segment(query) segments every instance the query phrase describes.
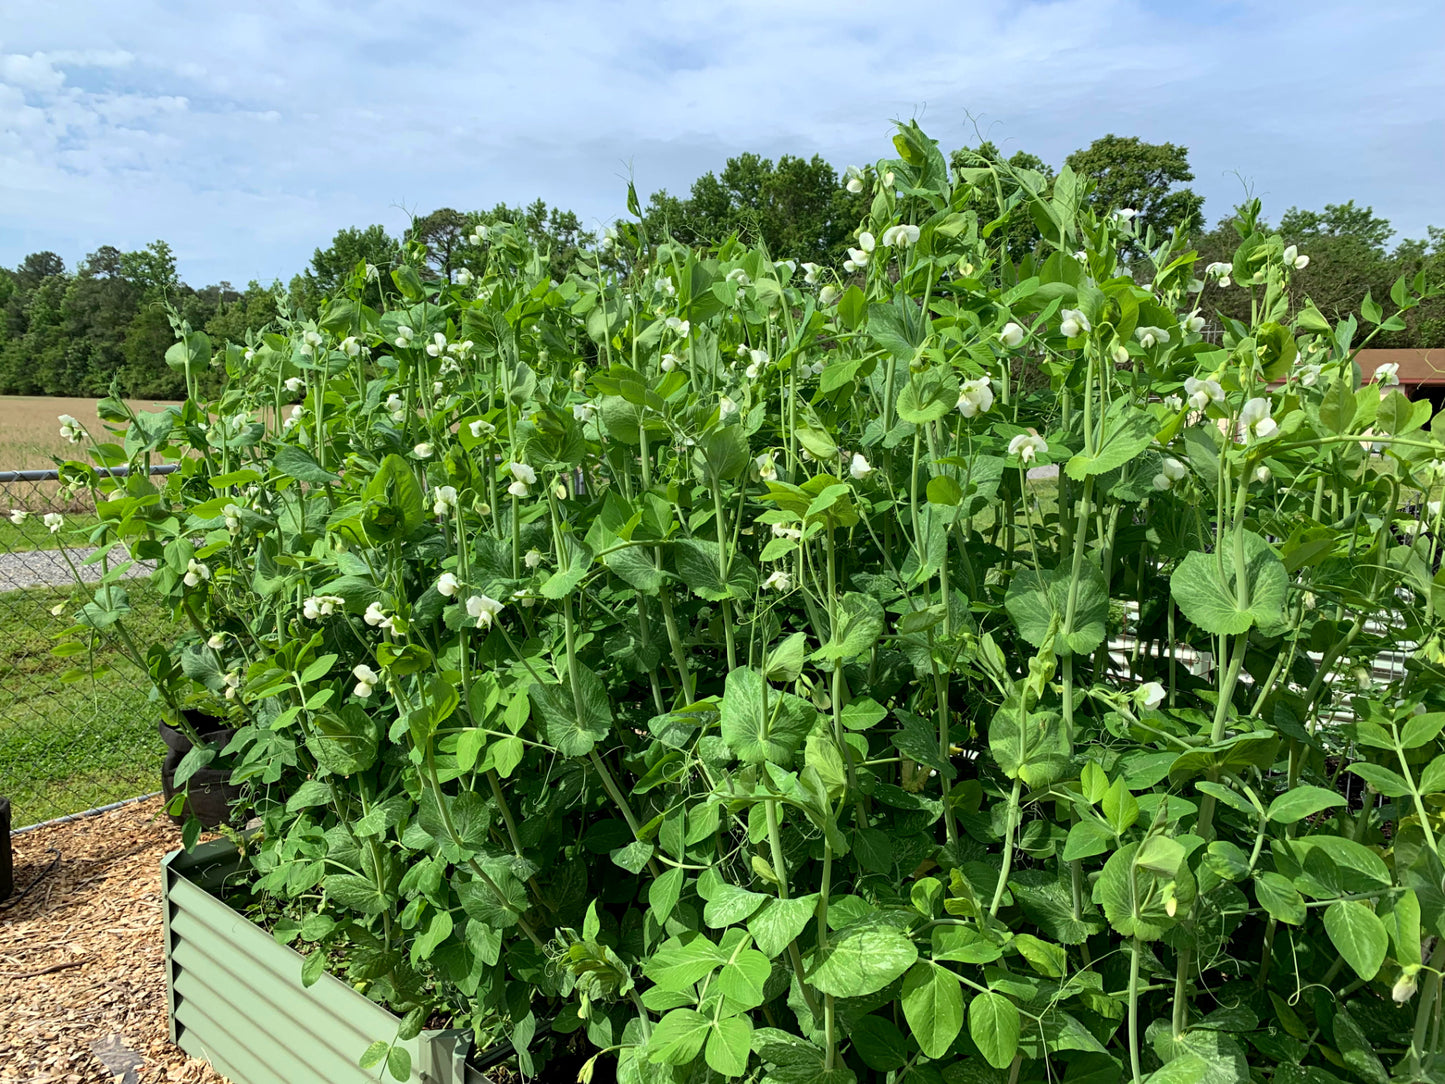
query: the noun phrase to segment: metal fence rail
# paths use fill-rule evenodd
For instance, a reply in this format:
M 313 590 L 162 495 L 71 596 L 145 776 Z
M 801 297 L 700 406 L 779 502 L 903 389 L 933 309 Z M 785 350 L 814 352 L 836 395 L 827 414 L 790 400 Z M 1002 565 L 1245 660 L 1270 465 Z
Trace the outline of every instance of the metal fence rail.
M 102 644 L 95 656 L 61 657 L 52 652 L 89 593 L 75 584 L 76 572 L 89 581 L 101 577 L 100 564 L 83 564 L 96 550 L 87 539 L 97 519 L 86 491 L 68 492 L 54 470 L 0 471 L 0 794 L 11 798 L 16 828 L 64 816 L 156 790 L 163 747 L 156 731 L 157 710 L 150 702 L 150 684 L 145 675 L 118 655 L 111 644 Z M 170 620 L 145 579 L 149 569 L 137 564 L 124 585 L 132 606 L 131 623 L 143 627 Z M 106 673 L 90 676 L 91 661 L 109 664 Z M 97 472 L 122 477 L 129 469 L 122 466 Z M 153 476 L 177 469 L 171 464 L 150 468 Z

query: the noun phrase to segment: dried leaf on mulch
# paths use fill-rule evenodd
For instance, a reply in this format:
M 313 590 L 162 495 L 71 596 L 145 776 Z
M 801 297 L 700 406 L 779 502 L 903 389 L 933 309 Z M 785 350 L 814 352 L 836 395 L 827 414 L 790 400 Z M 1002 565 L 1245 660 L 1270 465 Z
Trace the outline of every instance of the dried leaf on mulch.
M 154 798 L 105 813 L 13 836 L 16 892 L 35 882 L 28 895 L 0 915 L 0 1084 L 161 1084 L 225 1084 L 225 1078 L 169 1043 L 161 909 L 160 858 L 180 846 L 180 831 L 160 814 L 161 799 Z M 47 870 L 58 851 L 59 861 Z

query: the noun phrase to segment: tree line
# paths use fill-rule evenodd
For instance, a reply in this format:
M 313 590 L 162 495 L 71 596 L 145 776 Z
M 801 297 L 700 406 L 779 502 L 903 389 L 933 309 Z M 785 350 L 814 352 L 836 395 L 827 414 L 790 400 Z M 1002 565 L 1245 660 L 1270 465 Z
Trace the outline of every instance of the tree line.
M 242 290 L 227 282 L 196 288 L 180 281 L 172 248 L 162 240 L 130 253 L 104 245 L 70 270 L 55 252 L 30 253 L 12 270 L 0 268 L 0 394 L 87 396 L 103 394 L 114 383 L 134 398 L 172 398 L 184 393 L 180 378 L 163 361 L 177 319 L 216 338 L 239 341 L 286 313 L 310 315 L 362 265 L 388 270 L 407 244 L 424 244 L 431 273 L 451 280 L 478 260 L 479 250 L 467 241 L 478 226 L 501 220 L 520 224 L 560 270 L 585 249 L 605 263 L 619 259 L 604 237 L 584 227 L 577 214 L 536 201 L 528 206 L 465 212 L 446 207 L 416 218 L 398 238 L 379 225 L 343 228 L 288 283 L 252 281 Z M 869 189 L 818 156 L 766 158 L 745 152 L 697 178 L 684 196 L 657 191 L 637 211 L 651 237 L 669 235 L 684 243 L 717 241 L 735 233 L 766 246 L 777 257 L 841 267 L 867 205 Z M 1445 229 L 1431 226 L 1425 239 L 1399 239 L 1388 221 L 1353 200 L 1311 211 L 1292 206 L 1280 217 L 1279 230 L 1311 259 L 1292 279 L 1292 288 L 1334 319 L 1359 312 L 1366 296 L 1386 297 L 1394 280 L 1425 268 L 1432 277 L 1445 277 Z M 1073 173 L 1093 180 L 1092 202 L 1106 209 L 1127 208 L 1136 212 L 1140 236 L 1182 228 L 1193 234 L 1203 264 L 1224 258 L 1238 244 L 1229 214 L 1205 229 L 1204 200 L 1188 185 L 1195 179 L 1184 146 L 1109 135 L 1065 158 Z M 1035 256 L 1042 242 L 1036 225 L 1000 192 L 977 207 L 981 223 L 993 225 L 1002 256 L 1018 264 Z M 950 155 L 954 170 L 1002 163 L 1024 186 L 1047 191 L 1058 171 L 1038 156 L 1020 150 L 1006 157 L 995 144 L 985 142 Z M 1445 347 L 1445 298 L 1437 298 L 1408 313 L 1406 329 L 1381 336 L 1378 346 Z M 1248 321 L 1250 294 L 1238 289 L 1209 292 L 1218 313 Z M 365 285 L 371 302 L 378 305 L 392 283 L 383 272 Z

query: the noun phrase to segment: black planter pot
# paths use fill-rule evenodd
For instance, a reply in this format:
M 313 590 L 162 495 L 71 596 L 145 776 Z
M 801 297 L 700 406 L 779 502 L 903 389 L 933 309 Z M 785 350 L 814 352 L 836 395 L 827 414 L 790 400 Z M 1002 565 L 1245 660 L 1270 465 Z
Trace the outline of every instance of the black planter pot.
M 11 844 L 11 803 L 7 797 L 0 797 L 0 901 L 7 898 L 13 893 L 13 860 Z
M 229 822 L 232 805 L 241 797 L 243 787 L 229 783 L 230 769 L 202 768 L 191 776 L 183 788 L 187 797 L 180 813 L 168 813 L 174 824 L 183 825 L 190 815 L 195 815 L 205 827 L 213 828 Z M 159 724 L 160 735 L 168 750 L 162 765 L 162 793 L 167 806 L 178 790 L 174 782 L 175 772 L 186 755 L 193 747 L 188 737 L 181 731 L 162 720 Z M 216 729 L 214 719 L 187 711 L 187 720 L 205 742 L 223 749 L 236 732 L 229 728 Z

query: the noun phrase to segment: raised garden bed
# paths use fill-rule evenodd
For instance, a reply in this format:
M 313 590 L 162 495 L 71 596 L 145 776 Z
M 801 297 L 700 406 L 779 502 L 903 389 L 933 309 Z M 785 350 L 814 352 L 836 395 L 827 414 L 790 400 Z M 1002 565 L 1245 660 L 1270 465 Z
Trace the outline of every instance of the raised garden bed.
M 378 1070 L 360 1068 L 361 1054 L 376 1041 L 390 1042 L 397 1034 L 399 1018 L 328 973 L 308 988 L 301 981 L 302 958 L 215 895 L 240 868 L 240 855 L 229 841 L 217 839 L 191 851 L 173 851 L 162 860 L 166 970 L 171 1040 L 187 1053 L 204 1058 L 235 1084 L 337 1084 L 375 1082 Z M 470 1034 L 457 1030 L 430 1030 L 399 1044 L 411 1054 L 411 1080 L 421 1084 L 491 1084 L 493 1078 L 467 1061 Z

